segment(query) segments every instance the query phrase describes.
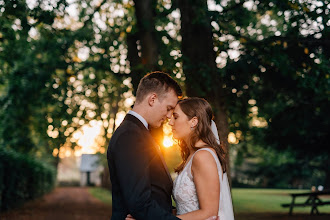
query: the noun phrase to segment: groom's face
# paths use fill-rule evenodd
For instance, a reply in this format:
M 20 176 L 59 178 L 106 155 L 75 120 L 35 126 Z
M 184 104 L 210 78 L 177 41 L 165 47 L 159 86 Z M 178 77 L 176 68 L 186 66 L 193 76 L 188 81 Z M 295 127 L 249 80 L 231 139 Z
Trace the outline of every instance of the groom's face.
M 161 97 L 158 96 L 153 107 L 153 108 L 152 112 L 150 116 L 151 120 L 150 119 L 149 125 L 156 128 L 160 127 L 165 120 L 171 118 L 173 111 L 178 101 L 178 98 L 175 92 L 171 88 L 166 94 Z

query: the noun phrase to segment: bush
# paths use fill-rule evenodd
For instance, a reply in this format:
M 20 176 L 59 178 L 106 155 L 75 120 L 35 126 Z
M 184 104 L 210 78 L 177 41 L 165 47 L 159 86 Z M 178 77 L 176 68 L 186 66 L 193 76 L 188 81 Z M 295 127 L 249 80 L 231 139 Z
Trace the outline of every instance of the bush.
M 55 169 L 48 165 L 22 154 L 17 153 L 13 151 L 6 150 L 0 146 L 0 210 L 7 210 L 18 206 L 29 200 L 36 198 L 52 190 L 55 184 L 55 180 L 56 174 Z

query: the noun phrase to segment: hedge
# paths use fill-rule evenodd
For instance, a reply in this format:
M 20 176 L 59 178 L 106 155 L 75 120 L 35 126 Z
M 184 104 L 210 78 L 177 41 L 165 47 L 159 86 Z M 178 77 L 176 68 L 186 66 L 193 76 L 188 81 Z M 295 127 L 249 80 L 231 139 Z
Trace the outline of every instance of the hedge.
M 54 168 L 49 165 L 45 164 L 30 157 L 26 155 L 15 152 L 11 150 L 6 150 L 0 146 L 0 211 L 7 210 L 21 205 L 27 201 L 38 197 L 50 191 L 54 188 L 56 179 L 56 172 Z

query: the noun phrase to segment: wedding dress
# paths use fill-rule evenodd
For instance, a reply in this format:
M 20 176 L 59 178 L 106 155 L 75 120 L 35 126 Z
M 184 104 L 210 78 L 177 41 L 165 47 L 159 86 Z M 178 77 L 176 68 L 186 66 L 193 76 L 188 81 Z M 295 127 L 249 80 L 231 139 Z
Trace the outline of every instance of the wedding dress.
M 210 152 L 215 160 L 217 165 L 218 173 L 220 184 L 220 199 L 219 203 L 218 216 L 220 216 L 220 220 L 234 220 L 233 208 L 229 184 L 228 182 L 227 173 L 223 173 L 222 169 L 221 164 L 217 156 L 211 149 L 207 148 L 202 148 L 197 150 L 177 177 L 174 182 L 173 193 L 174 199 L 176 203 L 177 215 L 179 215 L 194 211 L 199 209 L 199 203 L 198 199 L 195 185 L 193 181 L 193 177 L 191 171 L 191 167 L 194 155 L 199 151 L 204 150 Z M 217 134 L 215 135 L 219 141 Z

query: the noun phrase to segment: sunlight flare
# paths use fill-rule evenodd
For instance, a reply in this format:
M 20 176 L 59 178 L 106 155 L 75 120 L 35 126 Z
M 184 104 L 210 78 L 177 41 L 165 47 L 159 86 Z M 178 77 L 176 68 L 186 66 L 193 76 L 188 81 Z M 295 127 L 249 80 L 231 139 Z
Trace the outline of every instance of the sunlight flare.
M 169 147 L 173 146 L 173 142 L 171 138 L 167 136 L 165 136 L 163 142 L 163 144 L 165 148 L 169 148 Z

